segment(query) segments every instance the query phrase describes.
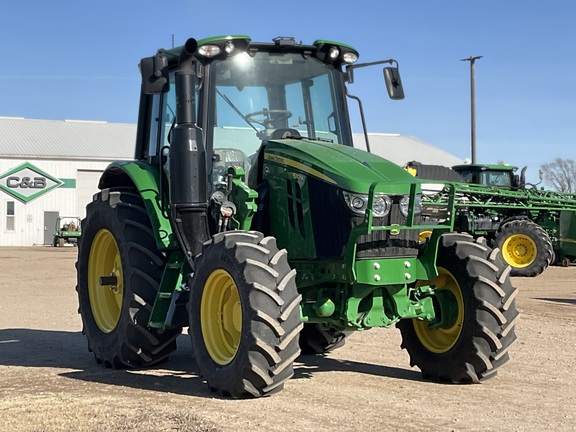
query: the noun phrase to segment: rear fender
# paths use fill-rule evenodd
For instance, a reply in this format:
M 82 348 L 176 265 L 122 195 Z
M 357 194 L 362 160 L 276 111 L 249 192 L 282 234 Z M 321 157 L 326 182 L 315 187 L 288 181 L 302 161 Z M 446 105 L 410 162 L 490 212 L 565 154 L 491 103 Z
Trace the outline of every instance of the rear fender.
M 115 187 L 132 187 L 138 190 L 142 198 L 152 226 L 153 232 L 157 246 L 161 250 L 178 249 L 178 245 L 174 236 L 168 213 L 162 195 L 167 196 L 168 192 L 166 183 L 165 182 L 166 189 L 162 190 L 159 169 L 141 161 L 118 161 L 109 165 L 100 179 L 98 188 L 103 189 Z

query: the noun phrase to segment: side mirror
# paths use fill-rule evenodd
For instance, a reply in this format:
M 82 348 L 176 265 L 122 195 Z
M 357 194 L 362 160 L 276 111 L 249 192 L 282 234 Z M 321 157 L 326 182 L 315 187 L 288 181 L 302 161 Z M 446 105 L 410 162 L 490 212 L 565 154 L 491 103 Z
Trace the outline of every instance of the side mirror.
M 383 70 L 385 80 L 388 93 L 390 98 L 394 100 L 399 100 L 404 99 L 404 92 L 398 67 L 385 67 Z
M 156 56 L 142 59 L 139 66 L 142 78 L 142 90 L 144 94 L 158 94 L 167 92 L 169 90 L 168 69 L 168 62 L 166 58 L 157 54 Z

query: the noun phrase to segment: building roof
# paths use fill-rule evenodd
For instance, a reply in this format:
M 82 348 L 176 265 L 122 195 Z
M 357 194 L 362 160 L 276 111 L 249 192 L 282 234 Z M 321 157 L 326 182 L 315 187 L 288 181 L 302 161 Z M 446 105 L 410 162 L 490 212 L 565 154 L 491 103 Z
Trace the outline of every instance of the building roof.
M 39 120 L 10 117 L 0 117 L 0 157 L 28 158 L 32 157 L 39 158 L 114 160 L 133 159 L 136 133 L 136 124 L 117 124 L 104 122 L 68 120 L 59 121 L 53 120 Z
M 457 157 L 417 138 L 410 136 L 405 136 L 397 134 L 373 133 L 369 133 L 369 140 L 371 152 L 391 161 L 396 164 L 402 166 L 411 161 L 415 161 L 427 164 L 449 166 L 447 167 L 463 163 L 463 159 Z M 366 150 L 364 134 L 355 133 L 353 137 L 355 147 Z
M 63 120 L 39 120 L 10 117 L 0 117 L 0 157 L 21 158 L 79 159 L 110 160 L 120 160 L 133 159 L 137 125 L 91 121 Z M 417 161 L 422 163 L 449 166 L 461 164 L 463 160 L 412 136 L 404 136 L 396 134 L 369 133 L 371 152 L 402 166 L 411 161 Z M 356 132 L 353 136 L 355 147 L 365 149 L 364 135 Z

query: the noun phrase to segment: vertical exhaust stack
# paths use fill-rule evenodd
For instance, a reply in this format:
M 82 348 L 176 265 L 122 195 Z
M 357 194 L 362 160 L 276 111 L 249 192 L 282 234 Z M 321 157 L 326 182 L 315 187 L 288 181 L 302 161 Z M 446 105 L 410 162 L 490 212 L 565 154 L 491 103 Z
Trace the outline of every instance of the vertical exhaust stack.
M 203 141 L 202 132 L 196 123 L 195 73 L 192 61 L 197 48 L 197 41 L 193 39 L 188 39 L 182 48 L 179 58 L 179 65 L 175 73 L 177 102 L 176 113 L 176 126 L 171 132 L 170 155 L 170 179 L 171 209 L 173 220 L 176 225 L 176 235 L 180 237 L 180 241 L 189 257 L 197 255 L 201 250 L 202 244 L 209 239 L 207 219 L 207 182 L 206 151 Z

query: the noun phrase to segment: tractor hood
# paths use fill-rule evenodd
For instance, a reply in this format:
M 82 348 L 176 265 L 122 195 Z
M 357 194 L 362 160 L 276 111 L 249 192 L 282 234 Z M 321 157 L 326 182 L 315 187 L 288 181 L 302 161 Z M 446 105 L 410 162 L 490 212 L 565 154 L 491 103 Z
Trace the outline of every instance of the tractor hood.
M 422 183 L 399 166 L 385 159 L 371 153 L 351 147 L 339 144 L 307 140 L 270 140 L 266 147 L 265 161 L 290 167 L 306 175 L 310 175 L 349 191 L 359 193 L 366 193 L 372 184 L 379 183 L 375 191 L 393 195 L 409 193 L 411 183 Z

